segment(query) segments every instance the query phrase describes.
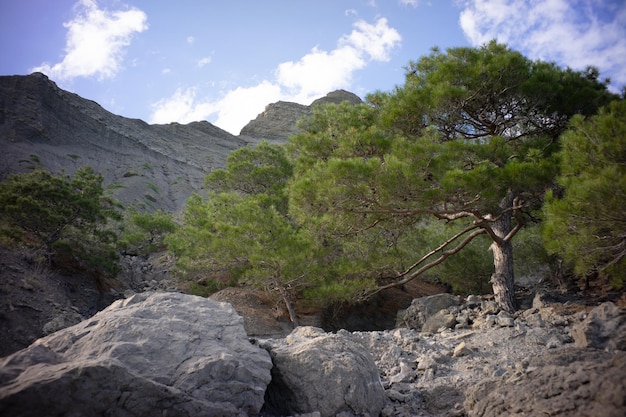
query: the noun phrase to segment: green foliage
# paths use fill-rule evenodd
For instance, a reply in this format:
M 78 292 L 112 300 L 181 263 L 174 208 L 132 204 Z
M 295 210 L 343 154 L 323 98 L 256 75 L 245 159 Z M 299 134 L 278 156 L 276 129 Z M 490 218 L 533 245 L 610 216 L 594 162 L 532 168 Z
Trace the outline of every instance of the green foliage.
M 226 169 L 215 171 L 207 176 L 206 183 L 211 190 L 206 200 L 196 194 L 187 201 L 183 225 L 165 240 L 176 256 L 178 269 L 184 278 L 202 283 L 205 288 L 219 288 L 219 280 L 249 285 L 271 291 L 276 291 L 289 307 L 292 299 L 308 285 L 314 265 L 311 246 L 308 239 L 286 214 L 287 206 L 285 187 L 292 173 L 292 168 L 283 148 L 263 142 L 258 147 L 238 149 L 230 154 Z
M 585 277 L 596 274 L 607 279 L 616 287 L 623 287 L 626 277 L 626 101 L 614 101 L 596 116 L 586 119 L 579 115 L 573 119 L 567 132 L 562 136 L 561 165 L 562 172 L 558 179 L 563 191 L 561 196 L 557 193 L 549 192 L 544 211 L 546 216 L 545 231 L 546 245 L 550 253 L 561 255 L 578 276 Z
M 292 165 L 287 157 L 284 147 L 269 144 L 264 141 L 255 147 L 246 147 L 235 150 L 229 154 L 226 168 L 216 170 L 206 176 L 205 183 L 206 187 L 215 192 L 235 192 L 244 195 L 253 195 L 264 194 L 280 212 L 285 213 L 287 209 L 286 202 L 285 188 L 287 181 L 291 178 L 293 171 Z
M 482 292 L 490 280 L 515 268 L 521 274 L 546 261 L 547 255 L 542 249 L 537 228 L 521 229 L 538 215 L 546 190 L 552 187 L 559 172 L 558 138 L 574 113 L 590 115 L 613 98 L 593 68 L 581 73 L 549 63 L 531 61 L 503 45 L 492 42 L 480 48 L 455 48 L 442 52 L 437 50 L 408 66 L 405 84 L 388 93 L 370 94 L 367 104 L 315 106 L 312 116 L 299 124 L 303 132 L 291 138 L 287 148 L 264 143 L 232 152 L 225 167 L 206 176 L 207 199 L 194 194 L 187 202 L 183 225 L 164 240 L 176 256 L 180 274 L 196 283 L 193 292 L 208 293 L 227 283 L 243 283 L 278 292 L 287 303 L 297 294 L 325 302 L 356 301 L 390 285 L 399 285 L 424 273 L 460 292 Z M 487 248 L 508 254 L 499 264 Z M 513 248 L 519 256 L 514 262 Z
M 390 93 L 377 93 L 368 97 L 368 103 L 360 106 L 334 105 L 317 107 L 309 120 L 301 124 L 304 132 L 291 138 L 289 147 L 295 161 L 294 176 L 289 189 L 290 215 L 305 227 L 319 246 L 324 248 L 339 277 L 333 285 L 348 284 L 345 291 L 335 290 L 340 294 L 349 294 L 359 280 L 363 280 L 361 288 L 401 283 L 429 270 L 456 288 L 482 288 L 488 276 L 484 254 L 486 246 L 508 252 L 506 261 L 494 264 L 498 277 L 513 269 L 511 240 L 541 207 L 546 189 L 552 185 L 559 168 L 555 154 L 558 149 L 557 138 L 574 112 L 590 112 L 613 97 L 593 73 L 562 70 L 554 65 L 531 61 L 502 45 L 492 42 L 480 48 L 452 48 L 443 53 L 438 50 L 408 65 L 405 84 Z M 468 274 L 474 274 L 478 281 L 475 287 L 467 283 Z M 582 88 L 589 96 L 585 99 L 578 94 Z M 462 274 L 463 265 L 473 265 Z M 489 239 L 473 240 L 484 235 Z
M 184 225 L 165 239 L 169 247 L 176 256 L 179 270 L 187 279 L 200 280 L 213 280 L 217 277 L 226 276 L 233 282 L 255 286 L 270 291 L 283 290 L 295 293 L 306 286 L 310 268 L 310 246 L 307 240 L 289 220 L 270 204 L 267 196 L 263 194 L 244 196 L 232 193 L 210 193 L 208 199 L 195 195 L 188 200 L 184 216 Z
M 419 132 L 421 127 L 435 126 L 445 141 L 461 138 L 474 140 L 499 136 L 514 139 L 532 135 L 545 135 L 555 138 L 565 129 L 568 120 L 575 114 L 593 115 L 597 109 L 616 97 L 607 91 L 607 83 L 598 81 L 597 69 L 591 68 L 584 72 L 561 69 L 554 64 L 540 61 L 533 62 L 505 46 L 493 41 L 479 48 L 451 48 L 444 53 L 435 48 L 431 54 L 409 64 L 407 68 L 406 84 L 389 98 L 389 111 L 399 115 L 399 119 L 387 117 L 392 126 L 406 126 L 406 114 L 414 114 L 416 109 L 421 116 L 419 123 L 412 131 Z
M 101 174 L 96 174 L 91 167 L 85 166 L 77 170 L 73 177 L 62 175 L 54 175 L 44 170 L 36 170 L 28 174 L 13 175 L 0 184 L 0 212 L 3 216 L 5 225 L 9 227 L 15 237 L 27 244 L 45 249 L 49 261 L 56 260 L 58 264 L 77 264 L 81 267 L 91 268 L 113 276 L 117 271 L 117 258 L 114 247 L 117 235 L 105 226 L 108 220 L 120 218 L 113 200 L 105 196 L 102 184 L 103 178 Z
M 143 213 L 139 212 L 134 208 L 130 208 L 125 215 L 124 229 L 119 240 L 119 247 L 126 252 L 139 254 L 145 256 L 165 248 L 165 237 L 176 230 L 177 226 L 171 214 L 160 210 L 151 213 L 145 212 Z

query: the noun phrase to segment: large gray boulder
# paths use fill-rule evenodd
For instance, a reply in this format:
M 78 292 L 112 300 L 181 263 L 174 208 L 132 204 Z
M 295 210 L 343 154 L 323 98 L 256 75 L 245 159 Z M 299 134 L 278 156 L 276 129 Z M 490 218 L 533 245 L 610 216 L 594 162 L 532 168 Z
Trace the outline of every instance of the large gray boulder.
M 439 324 L 450 328 L 448 314 L 442 312 L 437 318 L 437 323 L 429 323 L 426 330 L 422 329 L 430 318 L 435 316 L 443 310 L 460 305 L 460 297 L 445 293 L 430 296 L 417 298 L 413 300 L 411 304 L 405 311 L 403 315 L 399 319 L 398 327 L 407 327 L 419 331 L 436 331 Z M 440 324 L 444 322 L 448 324 Z
M 576 345 L 580 347 L 589 347 L 601 349 L 620 350 L 626 351 L 626 309 L 620 307 L 611 302 L 605 302 L 592 310 L 583 322 L 573 326 L 571 334 Z
M 45 415 L 126 417 L 133 416 L 244 416 L 258 413 L 263 405 L 266 387 L 270 381 L 272 364 L 268 352 L 250 343 L 243 327 L 242 319 L 229 304 L 177 293 L 143 293 L 114 303 L 88 320 L 40 339 L 27 348 L 3 359 L 0 363 L 0 415 L 23 416 L 41 416 Z
M 321 417 L 341 416 L 378 416 L 385 403 L 385 396 L 377 367 L 368 349 L 342 334 L 327 333 L 318 328 L 304 326 L 297 328 L 283 340 L 270 341 L 268 346 L 274 363 L 273 378 L 267 390 L 264 410 L 274 414 L 288 415 L 319 412 Z

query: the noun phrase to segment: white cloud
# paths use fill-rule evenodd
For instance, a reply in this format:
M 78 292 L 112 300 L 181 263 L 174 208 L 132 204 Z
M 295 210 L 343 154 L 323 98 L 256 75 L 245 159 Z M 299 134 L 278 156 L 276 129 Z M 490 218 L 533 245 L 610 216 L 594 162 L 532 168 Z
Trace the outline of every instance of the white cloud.
M 626 67 L 623 60 L 626 55 L 626 3 L 621 1 L 609 2 L 598 0 L 467 0 L 462 2 L 462 11 L 460 15 L 460 24 L 468 40 L 474 45 L 480 45 L 494 39 L 506 44 L 530 58 L 551 61 L 580 70 L 589 65 L 599 67 L 602 76 L 611 76 L 615 88 L 626 84 Z
M 166 123 L 174 121 L 182 123 L 187 123 L 204 119 L 206 115 L 214 113 L 216 110 L 215 105 L 209 102 L 196 101 L 196 88 L 190 88 L 185 90 L 177 89 L 173 96 L 159 101 L 153 104 L 154 110 L 151 119 L 151 123 Z
M 193 44 L 195 41 L 195 37 L 193 36 L 188 36 L 186 40 L 188 44 Z
M 199 67 L 203 67 L 211 63 L 212 59 L 210 56 L 206 56 L 208 57 L 204 57 L 199 60 L 198 59 L 197 66 Z
M 136 33 L 148 29 L 146 13 L 133 7 L 127 10 L 109 11 L 99 9 L 95 0 L 80 0 L 74 7 L 76 14 L 75 19 L 63 24 L 68 30 L 66 41 L 65 55 L 62 61 L 53 65 L 45 63 L 31 70 L 45 73 L 54 79 L 63 80 L 81 76 L 86 77 L 97 75 L 99 79 L 112 78 L 121 68 L 124 50 L 130 43 L 132 36 Z
M 238 134 L 245 124 L 256 117 L 265 107 L 268 104 L 285 98 L 279 85 L 267 81 L 263 81 L 255 86 L 246 88 L 240 87 L 230 91 L 220 100 L 216 103 L 217 113 L 217 117 L 215 125 L 234 134 Z
M 371 24 L 361 20 L 355 23 L 353 31 L 339 39 L 336 48 L 330 51 L 325 51 L 316 47 L 297 61 L 283 62 L 276 67 L 274 81 L 265 80 L 251 87 L 239 87 L 223 94 L 222 98 L 215 100 L 197 98 L 198 89 L 177 90 L 172 97 L 163 99 L 154 104 L 154 111 L 151 118 L 151 123 L 165 123 L 174 121 L 185 123 L 196 120 L 215 118 L 216 125 L 234 134 L 238 134 L 241 128 L 260 113 L 267 104 L 280 100 L 290 101 L 306 104 L 334 90 L 343 88 L 350 89 L 353 73 L 363 68 L 371 61 L 388 61 L 392 50 L 400 44 L 401 36 L 394 28 L 389 27 L 386 19 L 382 18 Z

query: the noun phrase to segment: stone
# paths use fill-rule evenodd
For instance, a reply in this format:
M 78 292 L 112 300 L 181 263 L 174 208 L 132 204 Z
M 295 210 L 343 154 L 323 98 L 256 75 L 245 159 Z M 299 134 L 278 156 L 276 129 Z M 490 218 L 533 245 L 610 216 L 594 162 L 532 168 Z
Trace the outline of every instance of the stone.
M 264 411 L 271 414 L 290 415 L 319 411 L 322 417 L 335 416 L 343 412 L 350 412 L 357 415 L 378 416 L 385 403 L 385 396 L 378 369 L 369 351 L 362 345 L 353 341 L 347 335 L 326 333 L 322 329 L 306 326 L 296 328 L 287 338 L 268 341 L 266 345 L 270 352 L 274 365 L 272 372 L 272 380 L 267 390 Z
M 452 357 L 457 358 L 462 356 L 466 356 L 470 354 L 471 354 L 471 350 L 467 347 L 465 342 L 464 341 L 455 347 Z
M 400 362 L 400 371 L 394 375 L 389 378 L 389 385 L 396 384 L 402 382 L 408 382 L 413 376 L 413 372 L 410 366 L 404 362 Z
M 317 105 L 330 103 L 337 104 L 346 101 L 352 104 L 357 104 L 362 103 L 362 100 L 354 94 L 343 90 L 339 90 L 328 93 L 326 96 L 313 101 L 309 106 L 291 102 L 280 101 L 273 103 L 267 105 L 262 113 L 243 127 L 239 135 L 252 143 L 257 143 L 262 140 L 265 140 L 276 143 L 286 143 L 290 136 L 301 132 L 297 125 L 300 120 L 309 116 L 312 114 L 312 108 Z
M 178 293 L 143 293 L 114 303 L 89 319 L 40 339 L 27 348 L 2 359 L 0 363 L 0 415 L 39 416 L 43 415 L 90 416 L 106 415 L 113 417 L 142 416 L 243 416 L 258 413 L 263 405 L 265 390 L 270 381 L 272 363 L 267 351 L 251 344 L 246 335 L 241 318 L 229 304 Z
M 448 313 L 444 310 L 443 310 L 428 318 L 422 327 L 422 331 L 425 332 L 433 333 L 441 331 L 443 329 L 454 328 L 456 324 L 456 316 L 452 314 Z
M 480 305 L 481 302 L 480 297 L 471 294 L 469 295 L 468 295 L 465 302 L 466 306 L 470 308 L 474 308 Z
M 576 346 L 583 347 L 590 347 L 600 349 L 626 350 L 626 309 L 619 307 L 611 302 L 605 302 L 592 310 L 583 322 L 573 326 L 571 333 L 573 339 Z
M 501 311 L 496 317 L 496 324 L 501 327 L 512 327 L 516 324 L 515 323 L 514 319 L 507 313 L 503 311 Z
M 405 311 L 403 319 L 405 326 L 422 332 L 424 325 L 428 318 L 435 315 L 440 311 L 460 304 L 460 298 L 451 294 L 444 293 L 415 299 L 414 299 L 409 307 Z

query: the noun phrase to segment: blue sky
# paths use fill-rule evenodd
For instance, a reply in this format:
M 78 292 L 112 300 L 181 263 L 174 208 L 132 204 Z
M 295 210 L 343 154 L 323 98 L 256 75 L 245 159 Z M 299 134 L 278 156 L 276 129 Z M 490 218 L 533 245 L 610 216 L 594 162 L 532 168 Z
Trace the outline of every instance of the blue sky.
M 27 74 L 36 71 L 44 72 L 61 87 L 97 102 L 113 113 L 154 123 L 208 121 L 235 134 L 270 103 L 281 100 L 307 104 L 333 90 L 346 89 L 362 97 L 377 90 L 388 91 L 404 82 L 404 68 L 409 62 L 429 53 L 432 47 L 478 46 L 494 38 L 533 59 L 542 59 L 579 70 L 593 64 L 600 69 L 602 77 L 610 77 L 615 92 L 626 86 L 626 0 L 214 0 L 0 0 L 0 75 Z

